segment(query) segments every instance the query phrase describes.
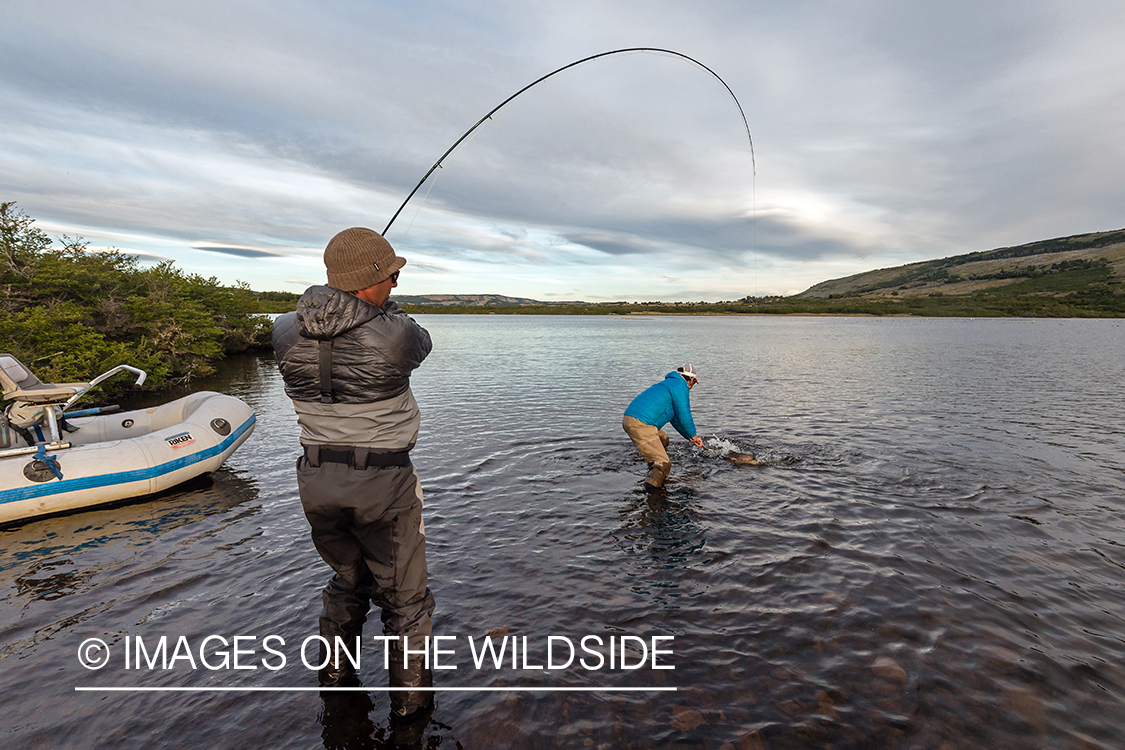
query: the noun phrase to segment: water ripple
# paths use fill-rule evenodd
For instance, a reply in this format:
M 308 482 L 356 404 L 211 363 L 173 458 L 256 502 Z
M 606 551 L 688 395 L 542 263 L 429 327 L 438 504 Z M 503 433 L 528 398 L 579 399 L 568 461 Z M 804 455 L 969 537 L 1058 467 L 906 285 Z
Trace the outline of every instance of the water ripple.
M 414 460 L 423 481 L 436 632 L 459 636 L 674 635 L 676 670 L 626 672 L 455 670 L 438 675 L 444 685 L 676 686 L 676 694 L 457 693 L 441 695 L 426 747 L 949 748 L 1116 747 L 1125 733 L 1125 521 L 1125 409 L 1114 386 L 1125 367 L 1123 329 L 1103 321 L 1029 321 L 444 316 L 425 318 L 436 348 L 413 382 L 425 418 Z M 9 700 L 8 742 L 20 746 L 188 746 L 241 747 L 382 746 L 389 738 L 384 693 L 336 706 L 311 694 L 75 696 L 74 649 L 84 636 L 102 636 L 115 648 L 130 634 L 274 632 L 296 641 L 314 632 L 327 570 L 312 549 L 294 485 L 297 425 L 269 358 L 244 358 L 212 385 L 251 401 L 260 416 L 255 436 L 211 479 L 145 502 L 5 529 L 0 559 L 0 687 Z M 629 398 L 686 358 L 705 375 L 691 402 L 706 446 L 697 450 L 673 434 L 673 473 L 664 492 L 643 491 L 644 465 L 618 425 Z M 308 674 L 209 674 L 174 671 L 117 676 L 147 685 L 310 683 Z M 721 458 L 730 451 L 753 454 L 762 466 L 735 465 Z M 378 685 L 383 675 L 365 664 L 361 678 Z

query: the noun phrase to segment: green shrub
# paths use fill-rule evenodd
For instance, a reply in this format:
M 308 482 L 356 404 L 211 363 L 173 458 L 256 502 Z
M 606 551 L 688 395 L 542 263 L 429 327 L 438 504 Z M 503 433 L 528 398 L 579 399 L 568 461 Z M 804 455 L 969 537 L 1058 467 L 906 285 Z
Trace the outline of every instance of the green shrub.
M 141 268 L 135 258 L 119 251 L 90 252 L 82 239 L 63 237 L 60 248 L 12 203 L 0 203 L 0 282 L 5 292 L 0 312 L 0 351 L 9 352 L 29 366 L 44 382 L 84 382 L 117 365 L 129 364 L 147 371 L 146 385 L 153 388 L 185 383 L 214 371 L 214 363 L 227 354 L 269 345 L 269 321 L 260 315 L 256 297 L 244 282 L 232 287 L 220 285 L 216 279 L 185 274 L 168 261 L 151 268 Z M 128 379 L 106 383 L 108 389 L 127 387 Z

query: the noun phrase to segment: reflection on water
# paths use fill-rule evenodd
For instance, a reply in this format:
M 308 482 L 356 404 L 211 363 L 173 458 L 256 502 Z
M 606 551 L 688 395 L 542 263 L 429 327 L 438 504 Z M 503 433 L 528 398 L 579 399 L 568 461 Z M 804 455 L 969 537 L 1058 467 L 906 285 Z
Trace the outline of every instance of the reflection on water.
M 367 692 L 334 692 L 326 691 L 321 694 L 321 702 L 317 717 L 321 730 L 321 741 L 325 750 L 418 750 L 442 747 L 459 748 L 463 747 L 452 735 L 452 728 L 433 719 L 432 712 L 424 711 L 421 716 L 411 717 L 409 721 L 376 719 L 376 705 Z
M 501 632 L 534 643 L 549 636 L 674 636 L 674 671 L 474 669 L 468 659 L 436 676 L 437 685 L 453 687 L 676 687 L 678 692 L 446 692 L 418 742 L 421 747 L 806 748 L 1118 748 L 1125 733 L 1125 520 L 1125 410 L 1119 392 L 1125 361 L 1125 329 L 1118 321 L 1020 321 L 835 319 L 437 316 L 426 319 L 436 350 L 413 378 L 424 421 L 415 459 L 425 491 L 428 555 L 437 607 L 434 632 L 463 639 Z M 319 693 L 74 693 L 75 685 L 316 687 L 295 656 L 284 670 L 83 669 L 74 657 L 81 641 L 97 636 L 118 654 L 128 638 L 280 635 L 293 648 L 315 631 L 327 569 L 313 551 L 294 486 L 297 425 L 270 357 L 244 357 L 201 387 L 246 399 L 260 415 L 253 437 L 208 482 L 135 504 L 35 522 L 0 532 L 0 687 L 8 705 L 7 747 L 388 747 L 395 739 L 379 660 L 364 661 L 359 676 L 372 691 L 324 700 Z M 699 367 L 705 383 L 691 394 L 703 450 L 672 437 L 672 475 L 663 493 L 641 490 L 645 467 L 620 427 L 620 413 L 635 394 L 687 359 Z M 730 451 L 755 455 L 764 466 L 738 466 L 722 459 Z
M 691 557 L 707 546 L 689 492 L 680 497 L 669 496 L 668 491 L 647 492 L 639 491 L 631 494 L 622 501 L 620 529 L 613 535 L 621 552 L 633 558 L 642 579 L 637 583 L 644 588 L 649 577 L 643 572 L 652 569 L 681 570 Z

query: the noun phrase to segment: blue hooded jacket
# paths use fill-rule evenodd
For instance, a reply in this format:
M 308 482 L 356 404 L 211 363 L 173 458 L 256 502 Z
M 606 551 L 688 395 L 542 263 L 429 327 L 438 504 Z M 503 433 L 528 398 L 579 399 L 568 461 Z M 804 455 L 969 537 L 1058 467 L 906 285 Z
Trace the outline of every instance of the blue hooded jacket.
M 692 417 L 689 400 L 689 388 L 684 378 L 680 373 L 674 371 L 667 374 L 662 381 L 653 385 L 633 399 L 625 411 L 625 415 L 633 417 L 646 424 L 661 428 L 669 422 L 686 440 L 696 436 L 696 428 Z

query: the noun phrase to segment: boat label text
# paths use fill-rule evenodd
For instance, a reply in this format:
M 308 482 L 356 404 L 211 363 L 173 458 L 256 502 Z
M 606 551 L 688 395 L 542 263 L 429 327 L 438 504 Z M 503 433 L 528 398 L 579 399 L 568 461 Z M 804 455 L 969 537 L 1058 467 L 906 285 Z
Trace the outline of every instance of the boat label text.
M 164 439 L 165 441 L 171 449 L 177 449 L 194 443 L 195 439 L 190 432 L 185 432 L 175 436 Z

